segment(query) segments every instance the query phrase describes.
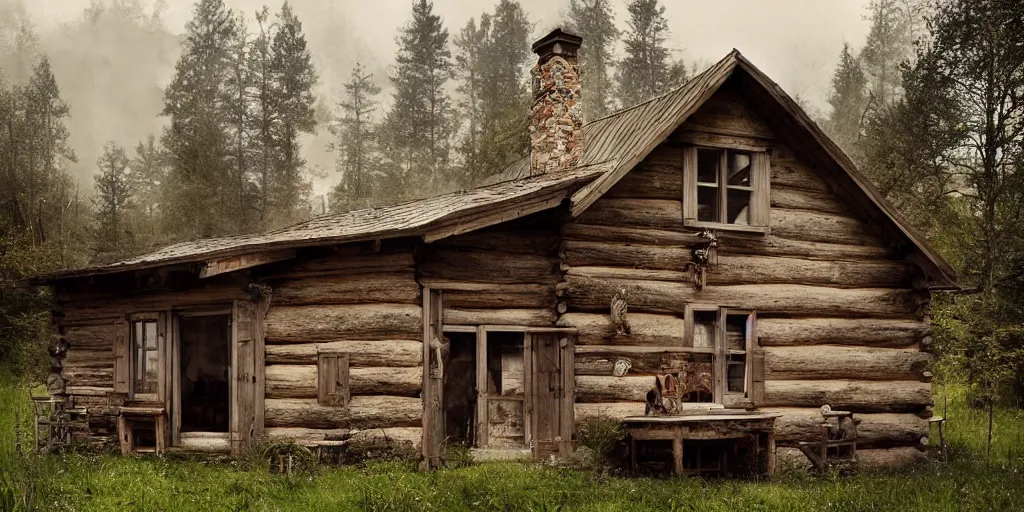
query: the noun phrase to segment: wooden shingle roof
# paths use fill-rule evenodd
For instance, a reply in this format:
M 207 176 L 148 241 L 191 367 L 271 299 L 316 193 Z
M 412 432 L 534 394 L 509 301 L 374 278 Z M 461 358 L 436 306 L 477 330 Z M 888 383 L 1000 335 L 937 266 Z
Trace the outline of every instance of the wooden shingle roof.
M 849 185 L 845 190 L 854 200 L 861 201 L 879 224 L 891 227 L 922 254 L 921 266 L 939 286 L 955 286 L 956 272 L 858 170 L 852 161 L 783 90 L 734 49 L 730 54 L 677 89 L 643 103 L 584 124 L 584 157 L 577 168 L 553 174 L 531 177 L 528 157 L 518 160 L 474 189 L 390 206 L 326 215 L 269 233 L 208 239 L 179 243 L 139 257 L 111 264 L 59 272 L 35 279 L 39 284 L 70 277 L 119 272 L 276 249 L 419 235 L 428 241 L 479 228 L 556 206 L 564 199 L 570 198 L 572 215 L 579 215 L 620 180 L 713 95 L 737 71 L 749 78 L 747 87 L 756 88 L 759 98 L 783 114 L 793 136 L 808 140 L 835 166 Z

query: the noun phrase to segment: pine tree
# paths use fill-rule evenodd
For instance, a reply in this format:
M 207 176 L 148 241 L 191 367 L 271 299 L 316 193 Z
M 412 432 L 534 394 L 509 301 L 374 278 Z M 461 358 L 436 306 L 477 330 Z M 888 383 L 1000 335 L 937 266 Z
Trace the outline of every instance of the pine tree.
M 135 155 L 130 164 L 135 191 L 135 203 L 137 211 L 135 232 L 139 247 L 148 248 L 152 247 L 161 241 L 163 228 L 162 223 L 173 219 L 164 219 L 165 200 L 164 196 L 168 170 L 166 154 L 154 135 L 149 135 L 147 139 L 136 146 Z
M 844 44 L 839 63 L 831 81 L 831 91 L 828 99 L 831 109 L 826 126 L 832 137 L 855 161 L 859 160 L 860 149 L 858 144 L 864 123 L 868 102 L 866 86 L 867 82 L 859 58 L 852 54 L 848 44 Z
M 883 108 L 899 98 L 901 91 L 901 77 L 900 64 L 913 58 L 914 52 L 913 46 L 915 33 L 922 20 L 921 9 L 913 0 L 872 0 L 869 6 L 871 28 L 862 55 L 864 69 L 869 79 L 872 108 L 877 109 Z
M 136 191 L 135 184 L 136 180 L 129 168 L 129 160 L 124 148 L 109 141 L 104 147 L 103 155 L 95 162 L 100 172 L 95 177 L 96 194 L 94 200 L 96 227 L 96 253 L 109 253 L 120 256 L 130 253 L 133 243 L 129 217 L 129 212 L 133 206 L 133 197 Z
M 375 145 L 376 124 L 373 117 L 377 102 L 375 98 L 382 90 L 373 80 L 373 75 L 366 72 L 365 67 L 358 62 L 352 71 L 350 80 L 345 84 L 345 98 L 340 104 L 342 116 L 337 145 L 339 151 L 337 169 L 343 178 L 331 195 L 331 211 L 342 211 L 359 206 L 367 206 L 375 192 L 374 179 L 380 177 L 376 168 L 379 158 Z
M 579 55 L 582 77 L 584 119 L 588 121 L 603 117 L 614 109 L 614 84 L 611 77 L 611 70 L 613 63 L 613 48 L 620 35 L 620 31 L 616 27 L 610 0 L 571 0 L 566 22 L 567 28 L 584 39 Z
M 300 22 L 286 0 L 278 16 L 278 26 L 271 43 L 271 69 L 276 82 L 273 99 L 279 124 L 275 144 L 278 151 L 277 165 L 270 193 L 272 209 L 275 215 L 274 221 L 279 224 L 292 223 L 308 213 L 308 198 L 310 187 L 305 171 L 305 161 L 300 157 L 299 134 L 312 133 L 316 126 L 314 107 L 315 99 L 313 91 L 318 79 Z
M 472 19 L 455 43 L 460 51 L 457 61 L 462 72 L 460 90 L 465 95 L 463 117 L 469 119 L 470 126 L 460 147 L 464 162 L 463 181 L 468 184 L 500 170 L 511 162 L 526 154 L 528 144 L 526 118 L 529 96 L 526 86 L 525 69 L 532 56 L 529 47 L 529 22 L 520 5 L 515 0 L 502 0 L 491 15 L 481 15 L 480 28 L 475 30 Z
M 229 137 L 227 152 L 227 161 L 230 171 L 229 181 L 231 190 L 226 192 L 226 199 L 232 203 L 231 211 L 238 213 L 232 232 L 249 232 L 254 230 L 258 225 L 251 212 L 256 207 L 250 165 L 252 113 L 250 112 L 253 81 L 249 58 L 250 44 L 244 15 L 238 12 L 235 16 L 236 31 L 228 46 L 230 68 L 224 85 L 226 126 Z
M 624 40 L 626 56 L 619 65 L 618 74 L 618 95 L 623 109 L 632 106 L 665 92 L 685 79 L 685 67 L 677 67 L 673 77 L 673 68 L 667 44 L 669 32 L 667 21 L 664 15 L 666 7 L 658 5 L 658 0 L 633 0 L 628 7 L 630 18 Z
M 221 0 L 200 0 L 194 8 L 193 19 L 188 22 L 175 75 L 166 90 L 163 114 L 170 117 L 170 125 L 163 138 L 163 145 L 167 148 L 172 166 L 168 182 L 168 211 L 173 211 L 176 218 L 169 226 L 177 238 L 189 238 L 213 236 L 236 232 L 247 213 L 234 209 L 236 184 L 232 182 L 230 115 L 229 105 L 232 99 L 227 86 L 232 77 L 235 62 L 231 47 L 238 37 L 237 21 Z
M 448 188 L 451 141 L 454 130 L 453 110 L 447 90 L 447 84 L 453 73 L 447 31 L 443 26 L 440 16 L 433 13 L 433 3 L 427 0 L 420 0 L 413 5 L 413 19 L 400 32 L 398 39 L 399 49 L 396 58 L 395 72 L 391 78 L 395 90 L 392 105 L 383 122 L 381 141 L 393 173 L 398 174 L 404 189 L 413 195 L 428 194 Z
M 250 59 L 249 68 L 253 90 L 251 123 L 252 151 L 255 181 L 258 194 L 256 204 L 259 225 L 268 225 L 271 212 L 271 190 L 273 186 L 276 163 L 276 136 L 279 131 L 277 127 L 279 120 L 276 104 L 277 100 L 275 71 L 273 67 L 273 55 L 271 45 L 276 24 L 271 23 L 269 8 L 264 6 L 255 16 L 259 30 L 251 43 L 248 54 Z

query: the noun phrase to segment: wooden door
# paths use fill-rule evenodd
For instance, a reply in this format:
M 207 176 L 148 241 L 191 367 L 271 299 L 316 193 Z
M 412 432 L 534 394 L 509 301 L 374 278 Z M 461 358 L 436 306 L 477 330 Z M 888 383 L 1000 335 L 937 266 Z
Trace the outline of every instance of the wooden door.
M 572 338 L 563 333 L 534 333 L 529 335 L 532 352 L 530 364 L 532 392 L 530 398 L 532 448 L 534 459 L 543 460 L 554 454 L 568 456 L 571 450 L 571 438 L 574 418 L 573 409 L 574 396 L 573 349 Z
M 257 309 L 255 303 L 243 301 L 234 301 L 231 325 L 231 341 L 232 353 L 230 387 L 231 401 L 230 425 L 231 447 L 232 454 L 239 454 L 247 443 L 251 442 L 257 437 L 256 410 L 257 383 L 256 360 Z

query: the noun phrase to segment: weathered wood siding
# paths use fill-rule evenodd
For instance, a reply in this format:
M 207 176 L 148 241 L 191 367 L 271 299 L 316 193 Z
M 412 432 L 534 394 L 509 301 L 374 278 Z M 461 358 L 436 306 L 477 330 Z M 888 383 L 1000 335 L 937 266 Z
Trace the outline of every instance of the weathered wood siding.
M 423 255 L 418 267 L 419 280 L 425 286 L 443 291 L 444 324 L 544 326 L 553 326 L 555 319 L 555 289 L 559 279 L 558 234 L 559 211 L 547 211 L 481 230 L 440 240 L 422 248 Z
M 421 291 L 416 279 L 412 244 L 395 244 L 376 251 L 371 245 L 360 244 L 274 266 L 261 272 L 258 278 L 272 287 L 273 297 L 263 325 L 266 333 L 265 366 L 265 432 L 270 439 L 290 439 L 303 444 L 340 439 L 355 432 L 360 433 L 359 443 L 368 443 L 367 448 L 389 448 L 417 454 L 422 430 L 422 332 Z M 348 386 L 351 396 L 346 407 L 318 403 L 318 352 L 339 352 L 349 354 Z
M 926 368 L 930 358 L 918 348 L 930 328 L 922 306 L 928 302 L 927 292 L 913 288 L 915 270 L 883 238 L 880 228 L 862 220 L 851 205 L 835 194 L 813 165 L 789 148 L 737 93 L 726 86 L 671 137 L 577 219 L 564 225 L 562 251 L 565 274 L 558 286 L 558 299 L 566 304 L 558 325 L 577 327 L 580 332 L 577 353 L 577 418 L 600 413 L 619 417 L 644 413 L 644 393 L 654 385 L 650 375 L 678 367 L 678 356 L 670 347 L 684 345 L 684 312 L 689 303 L 757 311 L 758 350 L 763 351 L 765 383 L 764 408 L 783 413 L 777 424 L 781 443 L 815 439 L 821 404 L 855 411 L 863 421 L 860 430 L 864 448 L 917 447 L 926 433 L 932 395 Z M 704 289 L 697 291 L 684 264 L 690 260 L 697 229 L 683 227 L 682 145 L 675 141 L 700 137 L 752 141 L 771 149 L 770 230 L 768 235 L 721 232 L 719 246 Z M 627 289 L 632 336 L 617 336 L 608 315 L 611 299 L 619 289 Z M 612 377 L 612 362 L 622 356 L 634 362 L 627 377 Z

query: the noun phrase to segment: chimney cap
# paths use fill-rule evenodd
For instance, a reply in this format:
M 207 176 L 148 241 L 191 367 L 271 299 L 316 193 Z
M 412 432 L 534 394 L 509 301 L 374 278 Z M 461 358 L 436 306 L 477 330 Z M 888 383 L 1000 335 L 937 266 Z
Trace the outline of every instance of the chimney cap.
M 575 56 L 582 43 L 582 37 L 564 31 L 560 28 L 557 28 L 548 34 L 535 42 L 532 46 L 532 51 L 539 55 L 543 59 L 555 55 L 560 55 Z

